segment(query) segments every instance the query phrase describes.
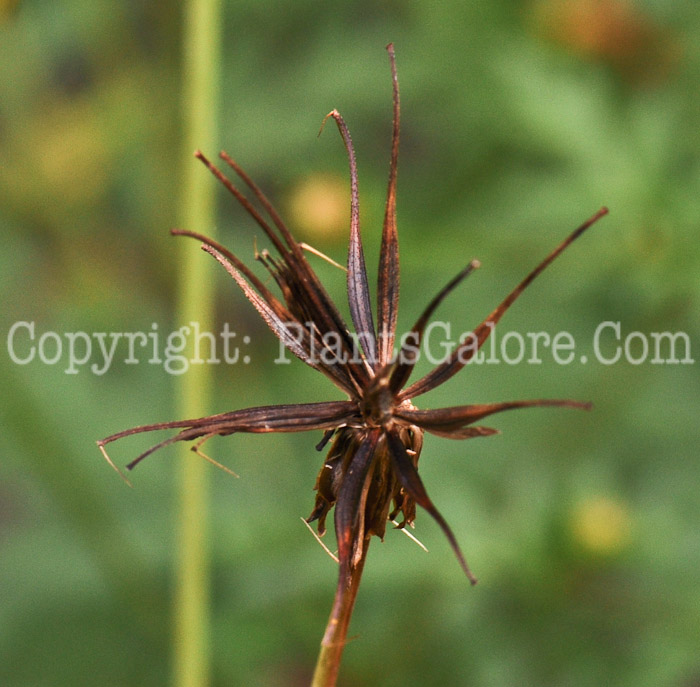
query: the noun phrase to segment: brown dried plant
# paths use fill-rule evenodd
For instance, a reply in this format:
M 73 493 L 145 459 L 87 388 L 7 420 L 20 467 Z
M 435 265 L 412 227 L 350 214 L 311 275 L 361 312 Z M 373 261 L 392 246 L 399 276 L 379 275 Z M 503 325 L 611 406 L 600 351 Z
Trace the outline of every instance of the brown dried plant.
M 121 431 L 97 442 L 104 456 L 114 466 L 104 447 L 115 440 L 138 433 L 167 429 L 180 430 L 173 436 L 153 446 L 126 466 L 129 470 L 153 452 L 174 442 L 197 440 L 192 449 L 199 453 L 203 443 L 212 437 L 244 432 L 259 433 L 322 430 L 324 435 L 318 450 L 333 440 L 316 482 L 317 499 L 307 522 L 317 521 L 319 534 L 324 534 L 326 516 L 333 507 L 339 566 L 336 595 L 324 637 L 313 685 L 334 685 L 371 537 L 384 537 L 387 523 L 401 516 L 398 529 L 413 524 L 418 504 L 438 522 L 471 584 L 476 582 L 452 531 L 431 500 L 417 471 L 425 432 L 455 440 L 492 435 L 498 430 L 475 424 L 490 415 L 510 409 L 549 406 L 589 409 L 591 404 L 572 400 L 529 400 L 421 410 L 412 401 L 444 383 L 469 363 L 507 310 L 531 282 L 582 233 L 608 211 L 604 207 L 572 233 L 512 290 L 444 361 L 420 379 L 406 386 L 418 358 L 422 335 L 431 317 L 444 298 L 480 264 L 473 260 L 436 294 L 395 351 L 399 282 L 399 262 L 396 217 L 396 190 L 400 103 L 393 45 L 388 47 L 393 83 L 393 128 L 390 169 L 379 262 L 375 326 L 360 231 L 357 168 L 351 136 L 343 118 L 335 109 L 325 117 L 336 121 L 349 158 L 351 190 L 350 236 L 347 266 L 347 291 L 354 336 L 304 255 L 303 246 L 294 237 L 263 192 L 225 151 L 219 154 L 251 192 L 270 220 L 215 166 L 198 150 L 196 154 L 262 229 L 278 252 L 275 258 L 265 250 L 257 256 L 279 287 L 281 298 L 232 253 L 217 242 L 193 231 L 173 230 L 173 234 L 193 237 L 224 267 L 281 342 L 302 361 L 325 375 L 346 395 L 346 400 L 247 408 L 202 418 L 150 424 Z

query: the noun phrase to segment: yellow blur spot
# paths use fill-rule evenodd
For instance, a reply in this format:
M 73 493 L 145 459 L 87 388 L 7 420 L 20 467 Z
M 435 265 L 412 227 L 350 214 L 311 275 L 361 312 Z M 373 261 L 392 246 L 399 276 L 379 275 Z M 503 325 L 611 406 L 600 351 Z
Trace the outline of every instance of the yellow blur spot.
M 535 0 L 532 4 L 530 13 L 534 28 L 538 34 L 555 41 L 583 57 L 603 60 L 619 71 L 622 76 L 643 83 L 651 79 L 652 83 L 665 77 L 677 59 L 677 49 L 673 46 L 670 34 L 654 21 L 652 16 L 643 11 L 641 4 L 625 0 Z
M 599 555 L 610 555 L 618 552 L 625 547 L 629 539 L 632 522 L 630 514 L 625 504 L 621 502 L 608 497 L 596 497 L 587 499 L 578 505 L 572 513 L 571 526 L 572 535 L 575 542 L 592 554 Z
M 86 205 L 100 200 L 105 191 L 107 171 L 107 153 L 104 137 L 95 108 L 85 101 L 70 102 L 57 99 L 51 108 L 37 117 L 35 131 L 38 150 L 36 170 L 44 187 L 49 189 L 66 204 Z
M 0 0 L 0 19 L 8 19 L 11 15 L 17 8 L 19 4 L 19 0 Z
M 346 234 L 349 226 L 350 206 L 350 199 L 348 186 L 343 180 L 331 175 L 312 175 L 303 180 L 297 187 L 293 193 L 290 204 L 290 212 L 293 222 L 293 226 L 298 229 L 300 233 L 312 238 L 324 237 L 330 239 L 337 238 Z

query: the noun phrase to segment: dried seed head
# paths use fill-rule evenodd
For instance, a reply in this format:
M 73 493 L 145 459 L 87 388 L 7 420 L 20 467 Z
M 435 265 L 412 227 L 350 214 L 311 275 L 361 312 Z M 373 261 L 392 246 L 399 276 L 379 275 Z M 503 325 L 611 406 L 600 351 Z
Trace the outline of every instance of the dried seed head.
M 328 376 L 348 400 L 251 408 L 195 419 L 154 424 L 120 432 L 97 443 L 111 465 L 104 446 L 129 434 L 174 428 L 178 432 L 137 457 L 126 467 L 130 469 L 153 451 L 176 441 L 196 441 L 195 450 L 211 437 L 244 432 L 260 433 L 323 430 L 319 451 L 333 439 L 316 482 L 316 502 L 307 522 L 317 521 L 319 534 L 325 533 L 327 514 L 335 507 L 335 528 L 339 552 L 339 595 L 344 594 L 355 570 L 361 568 L 371 536 L 384 537 L 387 523 L 401 516 L 400 528 L 413 523 L 418 504 L 436 520 L 447 537 L 470 581 L 475 582 L 450 527 L 431 501 L 417 471 L 425 432 L 457 440 L 493 435 L 497 430 L 473 424 L 495 413 L 524 407 L 551 406 L 588 409 L 590 404 L 567 400 L 534 400 L 419 410 L 411 400 L 437 387 L 461 370 L 484 343 L 498 321 L 535 278 L 593 223 L 608 212 L 605 207 L 577 229 L 551 253 L 483 320 L 445 362 L 406 388 L 415 364 L 424 329 L 442 300 L 480 265 L 475 259 L 434 296 L 394 356 L 399 289 L 399 268 L 396 217 L 396 193 L 400 106 L 394 51 L 389 45 L 393 90 L 393 119 L 390 169 L 379 259 L 376 318 L 376 329 L 360 232 L 357 168 L 351 136 L 342 116 L 334 109 L 327 117 L 336 121 L 347 151 L 351 185 L 350 238 L 347 263 L 347 290 L 352 322 L 362 350 L 305 256 L 305 245 L 297 241 L 263 193 L 230 156 L 221 152 L 221 157 L 253 195 L 266 216 L 200 151 L 196 154 L 243 207 L 271 241 L 274 253 L 264 251 L 255 255 L 280 288 L 278 297 L 239 258 L 216 242 L 192 231 L 175 230 L 174 234 L 194 237 L 227 271 L 279 340 L 304 363 Z

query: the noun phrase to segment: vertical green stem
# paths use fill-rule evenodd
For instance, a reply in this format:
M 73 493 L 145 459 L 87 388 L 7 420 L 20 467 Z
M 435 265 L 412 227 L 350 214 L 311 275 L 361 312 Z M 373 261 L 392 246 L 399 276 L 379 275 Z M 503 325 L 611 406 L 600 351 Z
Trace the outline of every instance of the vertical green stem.
M 192 156 L 195 149 L 213 150 L 217 143 L 220 31 L 220 0 L 185 0 L 183 22 L 183 88 L 182 101 L 183 125 L 183 165 L 180 214 L 182 226 L 212 235 L 215 224 L 214 183 Z M 209 556 L 207 532 L 207 488 L 205 463 L 182 446 L 181 459 L 178 549 L 175 608 L 174 681 L 175 687 L 205 687 L 209 682 Z M 212 281 L 205 257 L 189 242 L 181 241 L 178 273 L 181 277 L 176 318 L 179 327 L 197 321 L 201 331 L 211 331 L 213 322 L 213 304 Z M 177 380 L 176 396 L 177 414 L 182 417 L 197 417 L 207 414 L 211 382 L 209 365 L 194 365 Z M 199 352 L 205 360 L 208 356 L 208 350 Z
M 361 559 L 353 566 L 349 585 L 341 576 L 336 593 L 333 606 L 322 642 L 313 677 L 311 687 L 335 687 L 342 657 L 346 642 L 347 633 L 361 579 L 364 566 L 369 547 L 370 538 L 366 537 Z

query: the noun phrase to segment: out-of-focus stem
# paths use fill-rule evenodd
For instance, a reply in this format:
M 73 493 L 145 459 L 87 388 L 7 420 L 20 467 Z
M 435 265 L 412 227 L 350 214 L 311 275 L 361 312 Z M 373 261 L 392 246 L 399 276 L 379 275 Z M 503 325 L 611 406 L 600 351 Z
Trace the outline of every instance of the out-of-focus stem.
M 183 83 L 182 100 L 183 126 L 183 162 L 180 219 L 182 226 L 214 235 L 215 219 L 214 193 L 215 186 L 193 157 L 194 149 L 216 150 L 217 134 L 220 46 L 220 0 L 185 0 L 183 19 Z M 178 555 L 176 577 L 174 624 L 174 686 L 179 687 L 206 687 L 209 683 L 209 555 L 207 531 L 207 488 L 205 463 L 186 448 L 181 447 L 181 460 L 179 517 L 177 537 Z M 180 254 L 178 274 L 183 275 L 179 287 L 176 321 L 182 326 L 198 321 L 201 331 L 211 331 L 213 319 L 212 279 L 208 276 L 209 263 L 188 242 L 178 242 Z M 206 416 L 211 384 L 209 365 L 196 365 L 177 379 L 176 394 L 177 415 L 181 417 Z

